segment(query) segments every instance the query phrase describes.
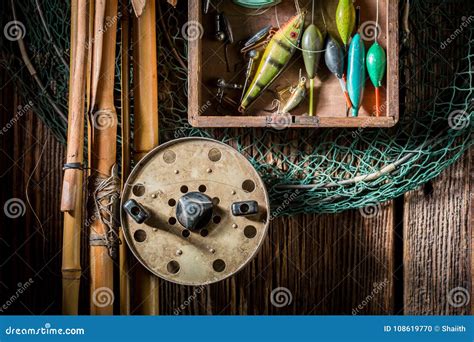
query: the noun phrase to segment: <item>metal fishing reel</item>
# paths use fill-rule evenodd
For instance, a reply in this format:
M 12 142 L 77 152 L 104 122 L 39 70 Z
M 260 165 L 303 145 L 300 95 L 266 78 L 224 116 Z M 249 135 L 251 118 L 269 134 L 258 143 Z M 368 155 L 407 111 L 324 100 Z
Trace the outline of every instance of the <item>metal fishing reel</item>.
M 125 238 L 134 255 L 150 271 L 161 278 L 184 285 L 205 285 L 222 280 L 239 271 L 255 256 L 262 244 L 267 232 L 269 221 L 269 199 L 263 182 L 248 160 L 237 151 L 225 144 L 214 140 L 203 138 L 183 138 L 166 143 L 156 148 L 146 155 L 134 168 L 125 185 L 122 197 L 121 220 Z

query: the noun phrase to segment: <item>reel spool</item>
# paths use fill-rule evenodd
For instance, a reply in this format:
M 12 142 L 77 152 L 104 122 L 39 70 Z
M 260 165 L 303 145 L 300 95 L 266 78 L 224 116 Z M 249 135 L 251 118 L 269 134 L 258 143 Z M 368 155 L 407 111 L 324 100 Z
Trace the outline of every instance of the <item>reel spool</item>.
M 149 152 L 134 168 L 125 185 L 122 196 L 121 220 L 125 238 L 134 255 L 149 271 L 166 280 L 185 285 L 204 285 L 222 280 L 234 274 L 244 267 L 256 254 L 261 246 L 267 233 L 269 221 L 269 199 L 263 182 L 248 160 L 237 151 L 225 144 L 214 140 L 203 138 L 183 138 L 166 143 Z

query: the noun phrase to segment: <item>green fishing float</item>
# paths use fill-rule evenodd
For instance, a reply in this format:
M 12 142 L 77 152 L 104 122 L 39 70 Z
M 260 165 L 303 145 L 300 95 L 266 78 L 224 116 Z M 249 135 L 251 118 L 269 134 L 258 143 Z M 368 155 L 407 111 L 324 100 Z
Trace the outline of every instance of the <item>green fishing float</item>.
M 367 70 L 371 81 L 375 88 L 376 107 L 375 108 L 376 116 L 380 116 L 380 88 L 382 85 L 382 81 L 384 77 L 386 69 L 386 54 L 384 49 L 375 41 L 373 45 L 370 48 L 367 54 Z
M 308 115 L 313 117 L 314 113 L 314 79 L 316 76 L 319 67 L 319 63 L 323 46 L 323 37 L 320 31 L 314 23 L 314 0 L 313 1 L 313 5 L 312 22 L 305 30 L 303 34 L 301 43 L 302 51 L 303 58 L 306 72 L 310 81 L 309 98 L 309 106 Z
M 378 23 L 379 1 L 377 0 L 376 28 L 375 32 L 374 41 L 367 54 L 367 70 L 371 81 L 374 86 L 375 90 L 375 95 L 376 101 L 375 112 L 377 117 L 381 115 L 380 96 L 380 89 L 386 70 L 386 54 L 384 48 L 378 43 L 377 38 L 379 33 L 377 28 L 379 28 Z
M 352 0 L 339 0 L 339 2 L 336 11 L 336 25 L 345 49 L 347 46 L 355 26 L 356 18 L 356 11 L 352 2 Z

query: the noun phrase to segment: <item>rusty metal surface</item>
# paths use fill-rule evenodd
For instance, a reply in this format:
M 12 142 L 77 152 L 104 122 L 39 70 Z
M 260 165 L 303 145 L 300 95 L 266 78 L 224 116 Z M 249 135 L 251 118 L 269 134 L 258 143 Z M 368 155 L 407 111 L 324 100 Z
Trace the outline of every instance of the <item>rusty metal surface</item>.
M 199 138 L 183 138 L 161 145 L 152 151 L 137 164 L 126 183 L 122 197 L 122 206 L 127 200 L 134 199 L 150 213 L 150 218 L 140 225 L 122 210 L 121 217 L 126 241 L 134 254 L 146 268 L 161 278 L 184 285 L 201 285 L 216 282 L 226 278 L 237 272 L 247 264 L 257 253 L 266 235 L 269 221 L 269 199 L 262 180 L 246 158 L 229 146 L 211 139 Z M 200 231 L 185 230 L 176 219 L 176 206 L 182 195 L 196 191 L 206 194 L 213 199 L 214 211 L 211 221 Z M 258 201 L 258 214 L 247 216 L 232 216 L 231 207 L 234 202 L 247 201 Z

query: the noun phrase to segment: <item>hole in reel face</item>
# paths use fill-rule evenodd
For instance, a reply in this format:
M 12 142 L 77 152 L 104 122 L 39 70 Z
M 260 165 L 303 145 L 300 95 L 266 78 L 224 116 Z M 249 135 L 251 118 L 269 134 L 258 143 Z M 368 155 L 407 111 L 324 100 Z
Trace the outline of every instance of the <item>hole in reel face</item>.
M 178 273 L 180 269 L 180 265 L 177 261 L 173 260 L 169 262 L 168 261 L 167 267 L 167 271 L 172 274 L 174 274 Z
M 139 183 L 137 184 L 135 184 L 132 188 L 132 192 L 135 196 L 140 197 L 144 195 L 145 193 L 145 186 L 143 184 Z
M 249 193 L 254 191 L 255 189 L 255 184 L 253 180 L 247 179 L 242 184 L 242 188 L 245 192 L 249 192 Z
M 244 233 L 245 237 L 249 238 L 250 239 L 255 237 L 257 233 L 257 231 L 255 227 L 253 226 L 246 226 L 244 229 Z
M 223 259 L 216 259 L 213 263 L 213 269 L 217 272 L 223 272 L 225 270 L 226 264 Z
M 134 239 L 138 242 L 142 242 L 146 240 L 147 235 L 145 231 L 141 229 L 135 231 L 134 235 Z

